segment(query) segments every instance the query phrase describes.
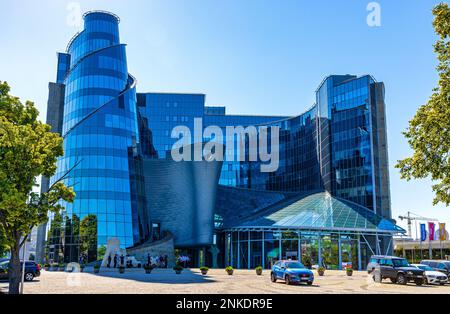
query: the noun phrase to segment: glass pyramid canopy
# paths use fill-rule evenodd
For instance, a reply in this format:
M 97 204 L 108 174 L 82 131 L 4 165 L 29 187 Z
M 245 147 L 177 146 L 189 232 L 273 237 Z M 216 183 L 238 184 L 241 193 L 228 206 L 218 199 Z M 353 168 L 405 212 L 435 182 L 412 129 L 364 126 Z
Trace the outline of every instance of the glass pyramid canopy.
M 295 199 L 290 203 L 282 203 L 271 206 L 265 210 L 250 217 L 242 219 L 236 228 L 266 228 L 299 229 L 317 229 L 328 230 L 357 231 L 379 232 L 390 233 L 405 233 L 405 230 L 396 225 L 389 220 L 383 218 L 367 208 L 352 202 L 331 196 L 329 192 L 319 192 Z

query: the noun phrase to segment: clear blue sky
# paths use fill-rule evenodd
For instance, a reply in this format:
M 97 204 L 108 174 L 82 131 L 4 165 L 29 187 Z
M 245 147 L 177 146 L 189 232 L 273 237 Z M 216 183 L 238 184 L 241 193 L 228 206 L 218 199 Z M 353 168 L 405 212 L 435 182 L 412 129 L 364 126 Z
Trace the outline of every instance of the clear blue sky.
M 432 46 L 436 38 L 433 31 L 431 8 L 440 1 L 378 0 L 381 7 L 381 27 L 370 28 L 366 22 L 368 0 L 280 0 L 127 0 L 77 1 L 83 12 L 94 9 L 109 10 L 120 16 L 121 41 L 127 44 L 129 70 L 138 80 L 138 91 L 199 92 L 207 94 L 207 105 L 226 105 L 228 113 L 282 115 L 298 115 L 313 104 L 315 89 L 324 77 L 331 74 L 371 74 L 386 85 L 393 218 L 410 211 L 450 223 L 450 210 L 443 205 L 433 207 L 430 182 L 425 180 L 408 183 L 400 180 L 398 172 L 393 166 L 397 160 L 411 153 L 401 133 L 418 107 L 427 101 L 437 81 L 435 69 L 436 61 Z M 7 80 L 16 96 L 35 101 L 41 113 L 41 118 L 45 119 L 48 81 L 55 81 L 56 51 L 63 51 L 72 35 L 80 29 L 67 23 L 69 1 L 57 0 L 0 0 L 0 80 Z

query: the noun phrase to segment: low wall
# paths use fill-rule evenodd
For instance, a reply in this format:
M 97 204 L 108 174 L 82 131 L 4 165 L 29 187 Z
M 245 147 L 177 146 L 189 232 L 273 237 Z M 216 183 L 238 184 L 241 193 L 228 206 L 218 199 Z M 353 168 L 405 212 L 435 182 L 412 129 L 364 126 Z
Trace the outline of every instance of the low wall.
M 150 243 L 145 243 L 141 245 L 134 247 L 126 249 L 128 255 L 134 256 L 137 260 L 146 265 L 148 254 L 153 257 L 159 256 L 163 256 L 167 255 L 168 259 L 168 268 L 172 268 L 176 262 L 174 252 L 174 240 L 172 235 L 169 235 L 164 238 L 158 241 Z

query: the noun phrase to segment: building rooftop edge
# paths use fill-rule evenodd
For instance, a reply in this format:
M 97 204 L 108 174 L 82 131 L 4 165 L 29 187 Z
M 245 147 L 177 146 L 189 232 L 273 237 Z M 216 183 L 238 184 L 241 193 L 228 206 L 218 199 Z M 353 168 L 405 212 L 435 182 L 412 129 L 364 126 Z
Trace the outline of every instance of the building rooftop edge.
M 92 10 L 85 12 L 82 16 L 84 20 L 86 16 L 90 14 L 100 13 L 109 15 L 117 19 L 117 22 L 120 23 L 120 19 L 119 16 L 109 11 L 101 10 Z

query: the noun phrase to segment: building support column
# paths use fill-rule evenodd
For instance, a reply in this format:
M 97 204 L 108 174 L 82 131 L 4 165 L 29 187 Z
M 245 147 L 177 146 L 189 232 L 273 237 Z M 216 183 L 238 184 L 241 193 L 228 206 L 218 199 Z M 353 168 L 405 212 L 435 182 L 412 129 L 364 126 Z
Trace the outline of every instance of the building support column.
M 230 254 L 229 250 L 230 240 L 229 233 L 226 233 L 225 236 L 225 250 L 224 255 L 225 253 L 224 267 L 228 267 L 226 266 L 230 265 L 230 258 L 229 254 Z
M 251 245 L 250 236 L 251 234 L 249 230 L 248 232 L 248 251 L 247 249 L 248 253 L 248 260 L 247 265 L 248 263 L 248 269 L 250 269 L 251 263 L 250 265 L 251 249 Z
M 298 260 L 301 264 L 302 260 L 302 256 L 301 241 L 301 232 L 298 232 Z
M 378 233 L 376 233 L 376 237 L 375 242 L 376 240 L 376 245 L 375 250 L 376 248 L 376 254 L 379 255 L 381 254 L 380 250 L 380 246 L 379 241 Z
M 230 252 L 231 250 L 230 254 L 230 258 L 231 260 L 229 264 L 227 265 L 225 265 L 225 267 L 230 266 L 235 267 L 234 263 L 233 248 L 233 232 L 231 232 L 230 235 Z
M 357 237 L 357 242 L 358 258 L 358 270 L 361 271 L 362 269 L 361 251 L 360 235 L 358 232 Z
M 279 260 L 282 260 L 282 233 L 280 230 L 279 235 Z
M 240 269 L 240 231 L 237 231 L 237 236 L 238 234 L 237 239 L 237 268 Z
M 342 245 L 341 240 L 341 235 L 342 234 L 338 233 L 338 264 L 339 262 L 338 269 L 341 270 L 342 270 L 342 250 L 341 243 Z
M 262 265 L 261 265 L 264 270 L 265 268 L 265 233 L 266 232 L 262 231 Z
M 198 249 L 198 266 L 200 267 L 204 266 L 205 262 L 205 257 L 206 251 L 205 247 L 203 247 Z
M 321 233 L 318 233 L 318 264 L 320 268 L 323 264 L 322 262 L 322 258 L 321 241 Z

